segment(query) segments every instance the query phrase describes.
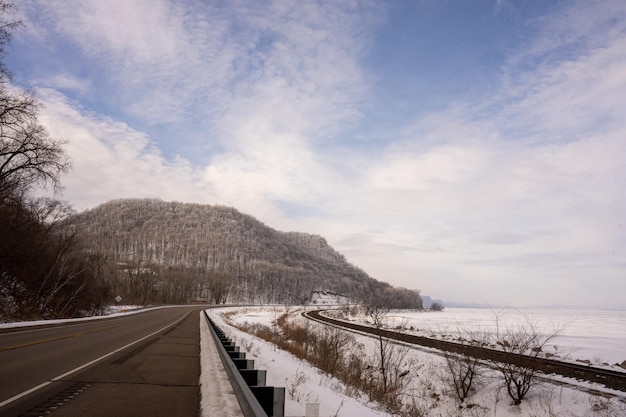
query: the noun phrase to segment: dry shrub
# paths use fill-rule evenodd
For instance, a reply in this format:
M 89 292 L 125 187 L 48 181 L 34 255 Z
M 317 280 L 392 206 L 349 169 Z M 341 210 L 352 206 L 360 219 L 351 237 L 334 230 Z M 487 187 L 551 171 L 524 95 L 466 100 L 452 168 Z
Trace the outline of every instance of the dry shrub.
M 521 355 L 529 360 L 521 360 L 516 363 L 494 362 L 494 367 L 502 374 L 507 392 L 515 405 L 519 405 L 536 383 L 536 375 L 538 371 L 532 364 L 532 359 L 538 357 L 550 341 L 559 335 L 564 331 L 564 327 L 554 327 L 549 330 L 543 329 L 536 323 L 525 317 L 525 322 L 516 326 L 506 327 L 503 332 L 500 332 L 497 315 L 496 320 L 498 330 L 495 342 L 504 352 Z
M 444 357 L 446 366 L 441 369 L 441 379 L 448 386 L 452 388 L 461 408 L 465 407 L 465 400 L 475 392 L 476 388 L 480 383 L 483 371 L 480 360 L 472 356 L 465 351 L 459 352 L 442 351 Z M 488 332 L 481 330 L 472 331 L 458 326 L 457 331 L 461 339 L 464 343 L 476 346 L 482 346 L 486 344 L 489 336 Z
M 354 337 L 342 330 L 332 327 L 324 327 L 317 335 L 315 342 L 312 346 L 312 355 L 315 366 L 332 375 L 342 373 L 345 367 L 346 353 L 351 342 L 354 342 Z
M 308 362 L 344 383 L 347 395 L 353 395 L 358 392 L 365 393 L 371 400 L 379 402 L 389 413 L 401 416 L 421 416 L 415 404 L 405 404 L 407 399 L 407 387 L 418 367 L 416 363 L 408 359 L 408 348 L 386 339 L 378 340 L 374 352 L 368 352 L 365 346 L 357 342 L 354 335 L 339 328 L 296 323 L 289 321 L 287 314 L 283 314 L 275 320 L 276 327 L 259 324 L 247 324 L 236 326 L 240 329 L 263 339 L 303 360 Z

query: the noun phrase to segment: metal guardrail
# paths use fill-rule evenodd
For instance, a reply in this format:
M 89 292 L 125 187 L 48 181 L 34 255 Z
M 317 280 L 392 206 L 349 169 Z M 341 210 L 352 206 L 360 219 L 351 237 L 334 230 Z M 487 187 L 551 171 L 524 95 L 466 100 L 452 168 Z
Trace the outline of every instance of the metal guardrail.
M 223 365 L 243 413 L 244 417 L 284 417 L 284 409 L 285 389 L 281 387 L 265 387 L 265 371 L 253 369 L 253 360 L 245 359 L 245 353 L 239 350 L 213 321 L 205 309 L 204 314 L 210 329 Z

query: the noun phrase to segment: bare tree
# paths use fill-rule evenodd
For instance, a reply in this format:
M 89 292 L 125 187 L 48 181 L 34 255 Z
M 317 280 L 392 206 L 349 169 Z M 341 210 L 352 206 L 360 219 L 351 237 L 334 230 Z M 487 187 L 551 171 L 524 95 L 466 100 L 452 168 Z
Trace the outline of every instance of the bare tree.
M 410 382 L 413 375 L 411 371 L 416 369 L 417 363 L 408 357 L 409 348 L 389 339 L 379 337 L 374 355 L 374 359 L 379 371 L 373 373 L 373 383 L 369 388 L 369 394 L 371 399 L 378 401 L 385 406 L 388 411 L 395 414 L 400 412 L 403 408 L 403 401 L 407 393 L 407 387 Z
M 336 327 L 324 326 L 315 336 L 315 343 L 312 343 L 312 356 L 317 367 L 333 375 L 341 370 L 348 348 L 354 341 L 354 337 L 350 334 Z
M 234 278 L 227 273 L 213 270 L 214 271 L 207 271 L 204 275 L 204 285 L 208 292 L 208 299 L 210 303 L 217 304 L 224 304 L 228 297 L 231 289 L 234 283 Z
M 46 130 L 38 121 L 39 104 L 31 93 L 23 92 L 11 92 L 10 89 L 0 84 L 0 194 L 4 197 L 15 191 L 26 192 L 36 184 L 45 185 L 51 183 L 55 189 L 60 187 L 59 176 L 69 168 L 69 163 L 62 148 L 62 142 L 51 138 Z
M 440 303 L 439 302 L 435 302 L 430 306 L 430 310 L 439 312 L 444 310 L 444 306 Z
M 373 282 L 369 282 L 367 286 L 362 290 L 361 295 L 363 307 L 367 315 L 372 321 L 374 326 L 377 330 L 378 350 L 377 354 L 378 360 L 378 368 L 381 374 L 382 387 L 383 391 L 387 391 L 388 383 L 388 374 L 387 370 L 388 358 L 388 341 L 382 335 L 382 330 L 384 326 L 389 309 L 391 292 L 385 287 L 375 285 Z
M 31 92 L 21 90 L 11 85 L 11 74 L 2 62 L 0 62 L 0 202 L 8 201 L 16 195 L 24 195 L 35 185 L 44 185 L 51 184 L 56 189 L 60 187 L 59 178 L 61 174 L 69 169 L 70 164 L 63 151 L 61 141 L 52 139 L 45 128 L 38 121 L 40 104 Z M 21 21 L 12 18 L 18 10 L 11 1 L 0 0 L 0 59 L 4 56 L 5 47 L 10 42 L 14 30 L 21 25 Z
M 17 7 L 12 2 L 4 0 L 0 0 L 0 58 L 4 56 L 5 47 L 10 41 L 12 37 L 13 31 L 23 24 L 22 22 L 13 18 L 17 13 Z M 10 74 L 3 62 L 0 62 L 0 75 L 1 79 L 0 82 L 5 82 L 10 78 Z
M 495 362 L 494 366 L 502 375 L 504 379 L 504 384 L 508 394 L 513 401 L 515 405 L 519 405 L 536 382 L 537 369 L 532 365 L 530 360 L 524 360 L 524 358 L 537 358 L 548 343 L 564 331 L 564 327 L 555 327 L 548 329 L 543 329 L 536 323 L 526 317 L 524 322 L 516 326 L 508 326 L 503 329 L 500 328 L 499 317 L 496 316 L 497 329 L 495 342 L 503 351 L 520 355 L 520 360 L 514 363 L 508 362 Z
M 482 375 L 482 367 L 479 359 L 471 355 L 464 349 L 459 352 L 442 351 L 446 366 L 442 370 L 443 376 L 443 380 L 451 386 L 455 395 L 460 402 L 461 408 L 465 401 L 473 392 Z M 459 339 L 465 343 L 472 345 L 479 346 L 486 344 L 489 337 L 489 333 L 480 329 L 478 330 L 471 330 L 464 327 L 457 326 L 457 332 L 460 336 Z
M 128 275 L 128 280 L 130 296 L 129 300 L 143 306 L 149 305 L 153 301 L 157 291 L 156 289 L 160 279 L 159 274 L 159 268 L 154 265 L 146 264 L 139 257 L 135 259 L 133 264 L 128 265 L 126 271 Z
M 1 59 L 14 31 L 22 24 L 16 17 L 17 8 L 12 1 L 0 0 L 0 290 L 8 296 L 12 314 L 24 317 L 49 316 L 69 316 L 82 312 L 93 311 L 103 298 L 97 294 L 103 289 L 95 268 L 89 273 L 87 257 L 75 238 L 76 233 L 74 229 L 63 224 L 72 211 L 68 205 L 52 199 L 33 198 L 34 188 L 51 186 L 57 192 L 60 188 L 60 176 L 69 169 L 70 163 L 62 147 L 63 142 L 52 138 L 39 120 L 40 104 L 32 92 L 22 90 L 11 84 L 11 75 Z
M 362 292 L 362 297 L 363 308 L 377 330 L 377 341 L 374 356 L 376 363 L 375 371 L 371 376 L 375 381 L 368 387 L 370 398 L 384 404 L 390 412 L 398 412 L 402 407 L 402 398 L 405 394 L 405 389 L 409 381 L 409 371 L 413 364 L 406 360 L 408 349 L 388 339 L 383 336 L 390 307 L 395 304 L 394 296 L 398 293 L 391 287 L 374 282 L 370 282 Z

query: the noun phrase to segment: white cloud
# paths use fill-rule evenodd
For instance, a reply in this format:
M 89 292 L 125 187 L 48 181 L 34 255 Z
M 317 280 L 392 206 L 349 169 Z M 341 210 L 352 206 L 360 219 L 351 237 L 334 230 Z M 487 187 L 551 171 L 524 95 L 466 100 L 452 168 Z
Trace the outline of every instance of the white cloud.
M 180 122 L 203 101 L 205 105 L 199 109 L 204 115 L 210 115 L 220 103 L 218 92 L 219 86 L 229 81 L 234 51 L 226 41 L 228 36 L 228 23 L 211 14 L 212 10 L 186 8 L 184 4 L 158 0 L 110 1 L 104 2 L 96 0 L 82 1 L 61 2 L 35 1 L 28 6 L 34 16 L 48 16 L 39 20 L 39 33 L 47 30 L 50 37 L 59 36 L 71 45 L 78 47 L 100 73 L 100 81 L 107 80 L 117 88 L 114 92 L 102 92 L 105 98 L 112 93 L 116 94 L 125 111 L 137 118 L 153 124 Z M 211 15 L 211 24 L 207 25 L 206 15 Z
M 552 120 L 559 120 L 561 127 L 570 126 L 561 116 L 562 109 L 576 107 L 567 98 L 541 101 L 542 91 L 526 98 L 525 103 L 533 102 L 535 106 L 518 106 L 517 123 L 532 120 L 539 113 L 547 123 L 538 122 L 533 133 L 537 137 L 545 135 L 545 143 L 511 141 L 504 137 L 496 142 L 488 131 L 484 142 L 478 137 L 460 144 L 443 143 L 416 150 L 396 145 L 393 150 L 371 168 L 369 186 L 364 186 L 364 205 L 372 208 L 370 216 L 383 215 L 377 231 L 362 244 L 364 251 L 351 250 L 352 260 L 381 278 L 418 286 L 430 293 L 445 294 L 448 299 L 483 301 L 497 300 L 515 304 L 550 303 L 557 299 L 562 303 L 623 306 L 623 301 L 614 292 L 626 290 L 618 278 L 623 271 L 626 249 L 623 233 L 622 213 L 626 210 L 626 141 L 626 124 L 611 115 L 626 109 L 621 103 L 605 112 L 590 99 L 582 100 L 580 106 L 594 112 L 595 122 L 604 115 L 612 119 L 594 133 L 587 124 L 582 124 L 569 141 L 551 142 Z M 429 133 L 435 136 L 441 129 L 443 137 L 462 137 L 477 127 L 470 121 L 465 128 L 459 125 L 455 136 L 447 126 Z M 558 87 L 564 91 L 580 88 L 576 79 L 567 79 Z M 626 86 L 618 85 L 611 96 L 626 95 Z M 393 246 L 400 242 L 414 251 L 401 251 Z M 377 251 L 368 250 L 372 241 L 377 241 Z M 581 287 L 594 281 L 593 291 Z M 505 115 L 504 131 L 512 116 Z M 601 282 L 606 282 L 612 289 L 603 290 Z M 441 248 L 440 252 L 422 249 Z M 362 218 L 361 225 L 367 224 L 369 220 Z M 597 85 L 606 81 L 600 76 Z
M 540 141 L 575 140 L 598 130 L 611 130 L 617 122 L 618 129 L 622 122 L 623 109 L 626 108 L 626 98 L 623 93 L 626 83 L 624 72 L 626 65 L 626 39 L 620 39 L 592 50 L 571 60 L 553 63 L 548 67 L 532 73 L 518 89 L 524 91 L 524 97 L 510 105 L 507 110 L 509 129 L 513 131 L 527 131 L 534 132 Z
M 40 0 L 29 5 L 33 15 L 50 15 L 47 27 L 50 35 L 58 35 L 75 45 L 103 72 L 102 76 L 116 86 L 118 101 L 129 114 L 152 124 L 183 123 L 190 120 L 215 119 L 236 111 L 241 102 L 260 104 L 264 98 L 278 94 L 296 109 L 300 109 L 299 117 L 323 132 L 354 114 L 356 99 L 363 85 L 360 79 L 360 71 L 354 59 L 363 48 L 353 36 L 374 20 L 361 12 L 368 5 L 350 6 L 346 4 L 307 2 L 292 3 L 276 1 L 260 5 L 254 2 L 230 2 L 228 6 L 214 2 L 179 2 L 135 0 L 102 2 L 98 0 L 53 2 Z M 286 95 L 276 91 L 276 87 L 285 91 Z
M 116 101 L 133 116 L 154 123 L 180 122 L 183 128 L 175 141 L 185 141 L 187 134 L 198 138 L 199 132 L 188 132 L 208 125 L 212 134 L 204 139 L 213 143 L 209 167 L 198 167 L 204 181 L 211 182 L 214 192 L 209 199 L 232 204 L 248 201 L 252 210 L 266 198 L 287 201 L 304 199 L 304 205 L 322 195 L 333 174 L 324 171 L 324 156 L 315 151 L 340 125 L 358 119 L 357 103 L 365 88 L 356 60 L 362 49 L 361 40 L 354 37 L 373 16 L 361 13 L 361 5 L 276 2 L 261 7 L 254 3 L 237 3 L 224 8 L 216 3 L 127 2 L 71 1 L 61 3 L 38 1 L 29 3 L 29 9 L 51 36 L 58 35 L 79 48 L 96 68 L 102 68 L 104 77 L 112 80 L 115 91 L 101 91 L 105 96 L 116 95 Z M 145 163 L 148 154 L 165 166 L 174 165 L 152 148 L 160 144 L 127 126 L 114 134 L 127 136 L 123 146 L 135 145 L 135 149 L 108 148 L 123 161 L 136 157 Z M 77 121 L 78 116 L 71 116 L 74 124 L 86 124 L 92 140 L 105 141 L 107 134 L 93 133 L 93 115 Z M 63 74 L 42 81 L 54 87 L 70 86 L 72 80 Z M 65 112 L 71 112 L 71 106 L 55 103 L 50 108 L 61 106 Z M 76 169 L 89 167 L 95 165 L 78 162 Z M 68 131 L 63 136 L 75 138 L 76 132 Z M 108 119 L 106 129 L 116 123 Z M 65 121 L 68 115 L 57 115 Z
M 538 21 L 542 41 L 531 42 L 503 68 L 503 85 L 493 97 L 482 97 L 474 103 L 452 103 L 446 111 L 421 117 L 372 153 L 338 139 L 362 118 L 362 102 L 373 99 L 359 59 L 367 41 L 366 23 L 377 22 L 370 8 L 363 13 L 343 4 L 273 2 L 265 8 L 244 1 L 224 10 L 212 4 L 199 8 L 164 2 L 93 2 L 38 3 L 52 16 L 55 28 L 103 66 L 119 86 L 120 102 L 129 113 L 152 123 L 187 122 L 196 129 L 210 126 L 212 151 L 205 166 L 194 166 L 183 158 L 165 157 L 154 139 L 124 123 L 84 111 L 54 91 L 43 90 L 44 120 L 55 136 L 66 137 L 75 168 L 65 181 L 67 197 L 81 209 L 117 197 L 158 197 L 169 200 L 232 205 L 279 229 L 308 231 L 324 235 L 354 262 L 379 278 L 448 299 L 519 303 L 538 303 L 539 292 L 550 298 L 561 289 L 565 295 L 560 301 L 602 303 L 602 296 L 615 306 L 624 304 L 615 295 L 626 290 L 619 276 L 626 262 L 622 215 L 626 210 L 626 121 L 622 120 L 626 105 L 626 46 L 623 27 L 616 23 L 603 26 L 620 7 L 596 8 L 578 4 L 565 14 Z M 591 294 L 584 288 L 591 274 L 613 288 Z M 574 30 L 588 12 L 593 14 L 576 36 L 548 36 Z M 296 206 L 298 215 L 287 213 Z
M 66 150 L 73 162 L 73 170 L 63 181 L 65 188 L 63 197 L 74 203 L 77 209 L 89 208 L 113 198 L 152 197 L 175 200 L 206 202 L 210 201 L 210 184 L 202 183 L 200 173 L 183 160 L 171 162 L 166 161 L 145 135 L 122 123 L 97 115 L 81 113 L 78 107 L 53 90 L 41 90 L 37 93 L 44 106 L 40 119 L 48 128 L 52 136 L 68 139 Z
M 626 242 L 623 238 L 623 213 L 626 209 L 626 123 L 622 117 L 626 108 L 626 50 L 623 36 L 602 36 L 594 23 L 595 41 L 564 55 L 554 50 L 563 44 L 550 45 L 555 58 L 539 66 L 506 68 L 507 73 L 519 76 L 514 85 L 509 84 L 495 97 L 481 98 L 481 103 L 455 104 L 446 112 L 424 116 L 406 129 L 404 135 L 374 159 L 364 154 L 359 166 L 366 167 L 356 190 L 344 201 L 347 224 L 335 229 L 328 225 L 329 233 L 351 260 L 378 277 L 452 299 L 522 304 L 545 303 L 581 303 L 624 307 L 623 301 L 614 293 L 626 290 L 620 279 L 626 259 Z M 614 19 L 610 13 L 600 16 L 595 12 L 594 21 Z M 550 51 L 544 43 L 541 53 L 547 56 Z

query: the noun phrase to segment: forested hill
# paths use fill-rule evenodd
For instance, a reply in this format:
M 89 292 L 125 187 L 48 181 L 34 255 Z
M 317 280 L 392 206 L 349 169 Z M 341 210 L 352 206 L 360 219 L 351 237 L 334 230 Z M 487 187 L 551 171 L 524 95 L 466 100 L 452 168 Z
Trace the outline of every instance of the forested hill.
M 213 301 L 305 303 L 315 290 L 330 291 L 346 295 L 357 299 L 365 292 L 375 288 L 393 292 L 393 297 L 386 297 L 397 307 L 419 307 L 420 301 L 418 292 L 392 288 L 387 284 L 374 280 L 363 271 L 350 264 L 320 236 L 301 233 L 276 231 L 250 216 L 229 207 L 169 202 L 152 199 L 114 200 L 70 218 L 70 224 L 88 251 L 99 259 L 106 259 L 124 267 L 129 279 L 117 282 L 117 292 L 126 291 L 126 296 L 144 301 L 182 302 L 191 297 Z M 127 287 L 146 281 L 152 282 L 152 287 L 147 289 Z M 172 288 L 178 289 L 173 293 L 165 293 Z

